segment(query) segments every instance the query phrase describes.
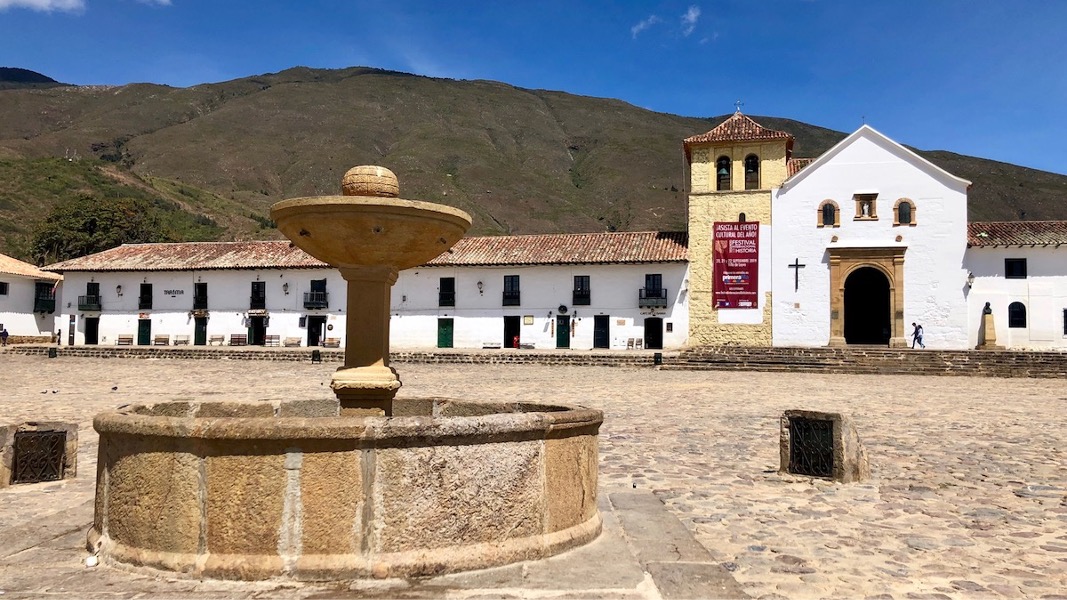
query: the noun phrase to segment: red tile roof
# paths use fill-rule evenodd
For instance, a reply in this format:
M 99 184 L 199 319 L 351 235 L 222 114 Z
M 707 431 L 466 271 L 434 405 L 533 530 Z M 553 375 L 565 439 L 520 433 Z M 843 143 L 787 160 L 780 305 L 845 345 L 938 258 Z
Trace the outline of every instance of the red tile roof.
M 72 271 L 162 271 L 265 268 L 320 268 L 329 266 L 311 257 L 286 241 L 247 241 L 243 242 L 206 242 L 129 244 L 98 253 L 49 265 L 44 268 L 57 272 Z
M 681 262 L 687 261 L 687 235 L 682 232 L 617 232 L 607 233 L 474 237 L 461 239 L 450 251 L 427 264 L 434 266 L 461 265 L 610 264 L 614 263 Z M 46 266 L 49 271 L 161 271 L 274 268 L 328 268 L 327 264 L 311 257 L 286 241 L 250 241 L 246 242 L 208 242 L 129 244 L 102 252 Z
M 747 116 L 739 112 L 735 112 L 732 116 L 716 127 L 705 133 L 685 138 L 684 143 L 687 148 L 693 144 L 726 141 L 730 142 L 739 141 L 785 139 L 792 143 L 793 136 L 783 131 L 774 130 L 763 127 Z
M 0 273 L 20 276 L 37 279 L 55 281 L 63 278 L 53 273 L 48 273 L 29 263 L 27 263 L 6 255 L 0 254 Z
M 968 225 L 968 247 L 1029 246 L 1056 246 L 1067 245 L 1067 221 L 1016 221 L 1012 222 L 973 222 Z
M 787 161 L 787 177 L 791 177 L 809 165 L 814 162 L 815 158 L 792 158 Z
M 688 238 L 685 232 L 614 232 L 605 233 L 526 235 L 464 238 L 449 251 L 429 262 L 429 266 L 462 265 L 608 264 L 656 262 L 683 262 L 687 260 Z

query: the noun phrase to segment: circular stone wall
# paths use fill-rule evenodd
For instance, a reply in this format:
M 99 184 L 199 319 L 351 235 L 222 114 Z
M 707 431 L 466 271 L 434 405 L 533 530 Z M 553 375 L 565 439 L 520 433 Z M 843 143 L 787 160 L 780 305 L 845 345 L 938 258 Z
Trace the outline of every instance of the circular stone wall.
M 100 441 L 94 525 L 88 534 L 88 547 L 106 562 L 157 568 L 199 576 L 252 580 L 283 576 L 305 579 L 423 576 L 542 558 L 595 539 L 602 527 L 597 507 L 597 433 L 602 420 L 601 411 L 544 405 L 463 403 L 440 399 L 394 400 L 394 417 L 339 418 L 336 400 L 271 403 L 164 403 L 99 414 L 94 422 Z

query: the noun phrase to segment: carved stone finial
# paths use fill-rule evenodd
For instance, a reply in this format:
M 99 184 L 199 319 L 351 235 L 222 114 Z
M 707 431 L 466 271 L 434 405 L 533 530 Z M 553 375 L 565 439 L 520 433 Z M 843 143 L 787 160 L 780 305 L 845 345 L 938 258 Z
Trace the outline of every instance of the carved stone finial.
M 342 180 L 342 195 L 347 196 L 362 196 L 395 198 L 399 197 L 399 186 L 397 178 L 394 173 L 385 167 L 369 165 L 352 167 L 345 174 Z

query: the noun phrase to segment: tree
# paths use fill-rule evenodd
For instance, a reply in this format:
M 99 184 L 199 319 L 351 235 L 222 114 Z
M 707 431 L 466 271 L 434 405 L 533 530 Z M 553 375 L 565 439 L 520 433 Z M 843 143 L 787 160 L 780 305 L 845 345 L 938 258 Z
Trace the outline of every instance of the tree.
M 127 243 L 145 243 L 175 241 L 165 225 L 161 209 L 148 200 L 134 197 L 117 197 L 101 198 L 91 195 L 84 194 L 65 200 L 56 205 L 34 233 L 31 248 L 34 258 L 42 265 L 102 251 Z

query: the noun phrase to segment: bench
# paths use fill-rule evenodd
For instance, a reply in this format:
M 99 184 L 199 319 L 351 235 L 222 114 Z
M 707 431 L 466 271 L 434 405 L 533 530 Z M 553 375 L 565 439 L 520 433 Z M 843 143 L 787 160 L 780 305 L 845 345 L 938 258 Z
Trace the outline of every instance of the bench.
M 117 338 L 116 344 L 122 346 L 132 346 L 134 342 L 134 335 L 119 335 Z
M 499 342 L 483 342 L 482 347 L 484 349 L 501 349 L 503 345 Z
M 279 347 L 281 344 L 280 335 L 273 335 L 266 335 L 264 339 L 264 346 L 271 347 Z
M 302 344 L 302 338 L 298 337 L 286 337 L 284 340 L 284 347 L 300 347 Z
M 323 347 L 334 348 L 340 348 L 340 338 L 326 338 L 322 343 Z
M 209 335 L 208 345 L 214 345 L 223 346 L 225 339 L 225 335 Z
M 153 345 L 158 346 L 165 346 L 170 345 L 170 334 L 161 334 L 153 336 Z
M 232 346 L 247 346 L 247 334 L 231 334 L 230 336 L 229 345 Z
M 190 335 L 175 335 L 174 338 L 174 342 L 173 342 L 175 346 L 182 345 L 189 345 L 190 341 Z

